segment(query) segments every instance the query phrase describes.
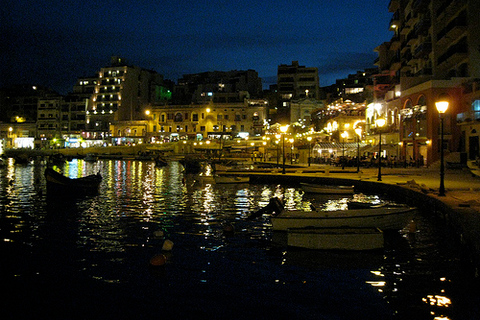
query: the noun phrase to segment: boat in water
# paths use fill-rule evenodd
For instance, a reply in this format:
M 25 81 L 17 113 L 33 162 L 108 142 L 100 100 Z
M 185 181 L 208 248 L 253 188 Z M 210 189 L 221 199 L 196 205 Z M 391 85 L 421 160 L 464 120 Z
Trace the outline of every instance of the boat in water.
M 347 210 L 327 211 L 319 209 L 311 211 L 303 211 L 299 210 L 289 211 L 283 211 L 279 214 L 271 217 L 273 230 L 278 230 L 285 231 L 291 228 L 319 227 L 326 228 L 360 227 L 377 228 L 384 230 L 399 230 L 407 226 L 412 219 L 418 208 L 410 207 L 382 207 L 378 208 L 374 208 Z
M 99 173 L 90 175 L 85 177 L 77 178 L 74 179 L 67 177 L 51 168 L 46 168 L 44 174 L 46 179 L 47 185 L 47 193 L 52 194 L 70 195 L 87 194 L 94 194 L 98 192 L 98 188 L 102 180 L 102 177 Z
M 341 228 L 292 228 L 287 230 L 287 244 L 290 246 L 310 249 L 331 250 L 351 250 L 355 251 L 374 250 L 382 249 L 384 246 L 384 239 L 383 232 L 377 228 L 372 228 L 354 227 L 348 228 L 345 227 Z
M 343 186 L 323 185 L 307 183 L 300 183 L 301 187 L 303 191 L 308 193 L 329 194 L 353 194 L 354 192 L 354 186 Z

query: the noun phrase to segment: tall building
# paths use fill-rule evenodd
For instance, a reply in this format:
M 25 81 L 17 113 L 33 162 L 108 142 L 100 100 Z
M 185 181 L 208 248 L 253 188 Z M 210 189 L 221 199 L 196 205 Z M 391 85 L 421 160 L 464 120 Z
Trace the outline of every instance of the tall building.
M 379 55 L 376 64 L 381 70 L 392 74 L 396 82 L 390 93 L 386 94 L 382 106 L 377 108 L 375 117 L 387 117 L 387 127 L 398 122 L 398 131 L 402 154 L 405 159 L 412 159 L 415 163 L 430 164 L 439 159 L 440 148 L 444 148 L 448 151 L 466 152 L 468 133 L 456 125 L 457 115 L 473 109 L 476 101 L 475 95 L 465 95 L 466 88 L 471 87 L 473 82 L 480 77 L 480 22 L 480 1 L 470 0 L 391 0 L 388 8 L 393 14 L 389 28 L 393 33 L 391 40 L 378 46 L 376 50 Z M 435 107 L 435 101 L 444 96 L 448 97 L 450 103 L 445 118 L 445 145 L 440 144 L 440 130 L 438 113 Z M 395 115 L 392 120 L 391 114 Z
M 277 77 L 278 92 L 284 100 L 296 99 L 308 97 L 316 99 L 320 99 L 319 92 L 319 83 L 318 68 L 314 67 L 307 67 L 299 65 L 298 61 L 293 61 L 291 65 L 285 65 L 283 64 L 278 66 Z
M 86 138 L 106 140 L 116 133 L 110 131 L 110 126 L 115 122 L 132 121 L 145 119 L 145 112 L 149 104 L 157 102 L 164 98 L 161 94 L 164 81 L 163 76 L 154 71 L 145 69 L 127 64 L 124 59 L 115 56 L 111 58 L 111 65 L 100 69 L 98 75 L 87 111 L 86 128 L 87 134 Z M 88 82 L 85 86 L 92 86 Z

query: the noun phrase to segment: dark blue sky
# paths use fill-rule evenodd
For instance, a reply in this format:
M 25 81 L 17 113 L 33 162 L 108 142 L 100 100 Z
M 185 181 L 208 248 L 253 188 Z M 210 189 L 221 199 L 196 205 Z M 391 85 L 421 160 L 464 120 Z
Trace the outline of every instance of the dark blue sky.
M 16 83 L 44 84 L 62 93 L 70 92 L 77 77 L 91 75 L 108 64 L 112 55 L 122 56 L 131 64 L 154 70 L 175 81 L 184 74 L 216 70 L 221 71 L 255 69 L 266 85 L 275 83 L 278 64 L 289 64 L 295 60 L 308 67 L 319 67 L 320 86 L 332 85 L 337 79 L 373 66 L 373 61 L 377 56 L 373 49 L 391 38 L 392 34 L 388 30 L 388 24 L 392 16 L 388 11 L 389 0 L 336 0 L 258 1 L 180 0 L 176 1 L 148 0 L 107 0 L 85 1 L 63 0 L 36 1 L 24 0 L 5 0 L 0 9 L 0 30 L 1 34 L 0 57 L 0 86 Z

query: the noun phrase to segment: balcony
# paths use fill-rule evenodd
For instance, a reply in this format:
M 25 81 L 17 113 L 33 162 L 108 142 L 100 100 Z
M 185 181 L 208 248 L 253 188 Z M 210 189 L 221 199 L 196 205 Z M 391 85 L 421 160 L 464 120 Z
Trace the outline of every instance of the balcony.
M 423 42 L 415 48 L 413 56 L 416 58 L 423 58 L 427 56 L 431 53 L 432 49 L 432 43 L 430 42 Z
M 431 20 L 427 15 L 423 15 L 419 20 L 415 26 L 414 29 L 415 34 L 420 35 L 427 35 L 431 25 Z
M 441 66 L 443 67 L 447 67 L 453 64 L 455 64 L 459 62 L 467 56 L 468 50 L 468 45 L 466 44 L 466 40 L 465 38 L 453 45 L 448 48 L 445 53 L 444 53 L 438 58 L 437 63 L 439 66 L 446 62 L 448 59 L 448 66 Z
M 400 36 L 396 36 L 392 38 L 390 42 L 390 47 L 389 49 L 393 51 L 400 49 L 401 45 Z
M 427 0 L 414 0 L 412 8 L 414 12 L 424 12 L 428 9 L 429 3 L 429 1 Z

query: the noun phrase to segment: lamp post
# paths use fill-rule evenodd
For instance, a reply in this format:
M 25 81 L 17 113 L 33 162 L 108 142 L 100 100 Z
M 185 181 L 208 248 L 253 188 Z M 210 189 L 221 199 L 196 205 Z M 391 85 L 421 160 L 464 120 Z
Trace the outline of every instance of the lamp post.
M 289 141 L 291 144 L 291 151 L 290 155 L 291 159 L 291 166 L 293 163 L 293 152 L 294 146 L 293 142 L 294 144 L 294 139 L 292 138 L 290 138 Z
M 342 139 L 343 137 L 342 152 L 342 170 L 344 170 L 345 166 L 346 159 L 345 158 L 345 140 L 348 136 L 348 134 L 345 130 L 341 135 Z
M 311 160 L 311 143 L 312 137 L 310 136 L 308 137 L 307 137 L 309 149 L 308 156 L 308 166 L 310 166 Z
M 357 173 L 361 172 L 360 171 L 360 151 L 359 144 L 361 136 L 362 130 L 361 128 L 357 128 L 356 127 L 355 132 L 357 136 Z
M 379 136 L 379 140 L 378 163 L 378 176 L 377 181 L 382 181 L 381 176 L 381 134 L 382 128 L 385 124 L 386 120 L 382 118 L 378 118 L 375 122 L 377 127 L 378 127 Z
M 438 111 L 440 115 L 441 125 L 441 141 L 440 152 L 441 152 L 440 156 L 441 160 L 440 167 L 440 179 L 439 196 L 445 196 L 444 177 L 444 145 L 443 147 L 444 141 L 444 114 L 448 108 L 449 104 L 448 100 L 442 99 L 441 99 L 435 103 L 437 110 Z
M 280 129 L 282 133 L 282 159 L 283 163 L 282 174 L 285 174 L 285 136 L 284 136 L 288 129 L 288 125 L 284 125 L 286 126 L 281 126 Z
M 280 138 L 283 136 L 279 134 L 276 134 L 275 136 L 277 140 L 275 142 L 277 146 L 276 151 L 277 169 L 279 166 L 279 144 Z

